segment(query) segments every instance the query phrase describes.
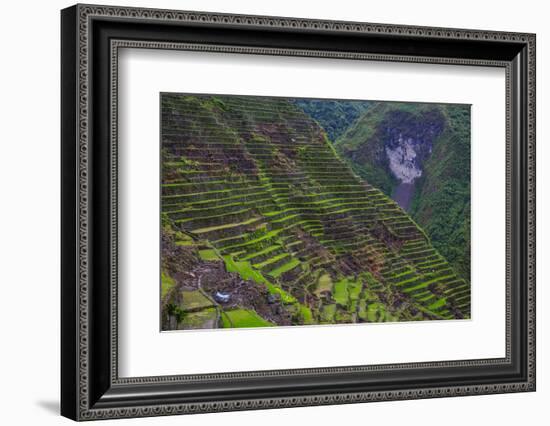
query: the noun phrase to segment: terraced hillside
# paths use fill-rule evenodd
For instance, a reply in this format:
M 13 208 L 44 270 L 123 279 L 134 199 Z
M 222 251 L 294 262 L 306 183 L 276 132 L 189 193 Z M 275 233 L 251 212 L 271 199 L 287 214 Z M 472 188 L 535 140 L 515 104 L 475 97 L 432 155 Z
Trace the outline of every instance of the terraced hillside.
M 285 99 L 236 96 L 194 96 L 162 94 L 162 325 L 164 330 L 202 328 L 320 324 L 469 318 L 470 312 L 470 286 L 457 276 L 447 262 L 431 245 L 425 234 L 394 201 L 356 176 L 335 152 L 326 134 L 315 121 L 290 101 Z
M 459 104 L 428 104 L 385 102 L 372 102 L 370 108 L 348 127 L 347 131 L 333 143 L 340 154 L 360 176 L 397 201 L 426 232 L 435 248 L 443 255 L 464 279 L 470 281 L 470 106 Z

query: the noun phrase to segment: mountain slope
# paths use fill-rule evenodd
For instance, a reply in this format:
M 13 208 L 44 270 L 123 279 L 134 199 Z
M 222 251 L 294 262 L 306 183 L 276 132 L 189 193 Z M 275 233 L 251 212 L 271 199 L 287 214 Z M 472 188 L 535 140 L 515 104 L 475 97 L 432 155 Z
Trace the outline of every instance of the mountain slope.
M 389 198 L 357 177 L 338 157 L 320 126 L 292 102 L 276 98 L 171 95 L 162 94 L 162 305 L 163 329 L 176 329 L 390 321 L 465 318 L 470 316 L 470 296 L 468 284 L 457 276 L 447 262 L 430 244 L 422 230 Z
M 335 143 L 336 149 L 350 164 L 357 173 L 370 183 L 378 187 L 398 202 L 428 234 L 432 243 L 466 281 L 470 278 L 470 107 L 466 105 L 387 103 L 376 103 L 344 134 Z

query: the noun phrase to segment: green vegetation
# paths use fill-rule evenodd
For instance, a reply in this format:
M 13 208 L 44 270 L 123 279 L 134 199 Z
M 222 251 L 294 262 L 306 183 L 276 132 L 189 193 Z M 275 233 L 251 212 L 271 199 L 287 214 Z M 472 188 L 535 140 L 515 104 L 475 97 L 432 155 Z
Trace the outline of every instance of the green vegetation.
M 161 298 L 163 298 L 173 289 L 175 285 L 175 281 L 163 271 L 162 270 L 161 277 Z
M 301 305 L 299 306 L 301 317 L 302 317 L 302 321 L 304 325 L 314 324 L 314 321 L 313 316 L 311 311 L 308 307 Z
M 200 291 L 196 290 L 197 291 L 182 291 L 182 302 L 181 307 L 186 311 L 190 311 L 199 310 L 213 306 L 213 302 Z
M 385 306 L 380 303 L 376 302 L 367 304 L 366 309 L 366 313 L 367 321 L 372 322 L 389 322 L 394 320 L 391 314 L 388 313 Z
M 275 278 L 276 278 L 283 274 L 284 273 L 293 269 L 301 263 L 298 259 L 293 259 L 268 273 L 270 274 L 269 275 Z
M 294 103 L 299 107 L 307 114 L 317 121 L 321 127 L 325 130 L 328 136 L 331 140 L 335 140 L 344 133 L 346 129 L 354 123 L 373 103 L 369 101 L 349 101 L 329 100 L 307 99 L 295 99 Z
M 260 317 L 256 312 L 250 310 L 240 309 L 234 310 L 226 310 L 222 316 L 222 323 L 224 328 L 240 328 L 263 327 L 267 327 L 275 325 Z
M 308 108 L 285 99 L 230 96 L 192 96 L 162 94 L 162 259 L 163 329 L 183 329 L 367 322 L 468 318 L 470 314 L 469 284 L 458 276 L 419 226 L 387 195 L 358 176 L 340 156 L 347 158 L 342 147 L 334 148 L 322 127 L 322 113 L 316 121 L 303 111 Z M 380 104 L 365 103 L 362 107 L 346 112 L 331 132 L 344 132 L 341 141 L 353 134 L 376 135 L 374 130 L 354 128 Z
M 214 249 L 203 249 L 198 252 L 201 259 L 205 261 L 210 261 L 219 260 L 219 256 L 218 255 Z
M 336 302 L 340 305 L 345 307 L 348 303 L 349 299 L 348 287 L 348 283 L 345 279 L 339 281 L 335 283 L 334 288 L 334 293 L 333 297 Z
M 236 272 L 243 280 L 251 280 L 257 283 L 266 285 L 267 288 L 271 294 L 278 294 L 284 303 L 291 303 L 295 302 L 295 298 L 280 288 L 275 286 L 271 283 L 257 270 L 253 268 L 249 261 L 236 261 L 229 255 L 224 257 L 227 272 Z
M 183 318 L 181 322 L 182 329 L 214 328 L 217 324 L 218 320 L 218 314 L 216 308 L 207 308 L 199 311 L 187 313 Z
M 321 312 L 320 322 L 323 324 L 334 324 L 335 322 L 336 309 L 336 305 L 334 304 L 323 305 Z
M 349 128 L 335 143 L 337 150 L 357 174 L 389 196 L 393 195 L 400 182 L 390 169 L 386 148 L 395 144 L 395 137 L 414 139 L 414 143 L 427 145 L 423 152 L 417 144 L 417 158 L 423 173 L 414 183 L 414 191 L 408 211 L 416 222 L 425 230 L 433 245 L 452 265 L 462 278 L 469 281 L 470 277 L 470 107 L 466 105 L 421 105 L 410 103 L 381 103 L 376 103 Z
M 331 292 L 333 289 L 333 283 L 331 278 L 329 274 L 325 273 L 323 273 L 319 278 L 317 284 L 317 288 L 316 293 L 319 295 L 324 292 Z
M 349 278 L 343 278 L 335 283 L 334 288 L 334 293 L 333 297 L 336 302 L 341 306 L 345 308 L 349 306 L 351 310 L 355 312 L 357 307 L 357 302 L 360 296 L 362 290 L 363 284 L 361 280 L 355 281 Z
M 432 243 L 440 252 L 455 268 L 464 279 L 470 280 L 470 196 L 471 192 L 470 175 L 470 112 L 468 106 L 455 106 L 446 108 L 449 126 L 434 145 L 433 154 L 425 163 L 425 173 L 419 182 L 410 210 L 413 217 L 425 230 L 430 237 Z
M 368 112 L 360 117 L 353 126 L 349 127 L 345 133 L 335 140 L 334 145 L 342 157 L 347 160 L 354 171 L 367 182 L 383 191 L 390 196 L 393 188 L 397 182 L 395 178 L 390 173 L 387 165 L 378 160 L 383 150 L 383 143 L 381 138 L 375 138 L 376 130 L 382 118 L 392 107 L 406 106 L 408 104 L 399 104 L 375 103 Z

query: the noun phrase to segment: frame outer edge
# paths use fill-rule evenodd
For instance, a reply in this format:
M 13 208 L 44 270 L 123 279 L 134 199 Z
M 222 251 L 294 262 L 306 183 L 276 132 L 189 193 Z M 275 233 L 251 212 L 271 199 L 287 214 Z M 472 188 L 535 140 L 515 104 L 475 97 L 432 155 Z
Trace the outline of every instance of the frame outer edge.
M 76 96 L 78 109 L 76 134 L 78 150 L 76 154 L 77 204 L 77 261 L 78 289 L 74 289 L 77 299 L 76 314 L 73 322 L 77 327 L 74 343 L 78 358 L 75 363 L 75 377 L 74 388 L 76 395 L 75 420 L 87 420 L 118 417 L 135 417 L 187 413 L 288 407 L 388 400 L 393 400 L 525 391 L 534 390 L 535 376 L 534 295 L 535 275 L 534 242 L 535 196 L 534 191 L 535 105 L 535 38 L 534 34 L 475 30 L 469 30 L 331 21 L 306 19 L 237 15 L 89 5 L 78 5 L 73 7 L 76 12 L 75 26 L 77 48 L 75 53 L 76 69 Z M 88 65 L 89 31 L 88 23 L 90 16 L 167 21 L 254 26 L 264 28 L 314 29 L 335 32 L 381 33 L 388 36 L 395 33 L 425 38 L 464 39 L 523 43 L 528 46 L 528 150 L 529 154 L 528 167 L 529 178 L 527 200 L 529 206 L 528 275 L 527 291 L 529 324 L 527 341 L 528 377 L 526 382 L 503 383 L 499 385 L 453 386 L 446 388 L 413 389 L 398 391 L 295 397 L 288 397 L 240 401 L 224 401 L 201 404 L 167 404 L 134 408 L 95 409 L 89 407 L 88 308 L 88 185 L 89 181 L 88 166 L 88 87 L 89 69 Z M 66 268 L 67 259 L 64 255 L 63 260 Z M 63 190 L 68 185 L 63 181 Z M 67 112 L 64 104 L 63 113 Z M 62 123 L 64 130 L 67 125 Z
M 89 36 L 88 15 L 85 5 L 77 4 L 77 18 L 76 22 L 78 38 L 77 77 L 77 105 L 78 109 L 77 138 L 78 155 L 77 160 L 78 200 L 78 237 L 77 241 L 79 261 L 78 276 L 78 300 L 77 316 L 79 324 L 78 331 L 78 338 L 79 346 L 78 351 L 79 361 L 78 365 L 77 408 L 77 420 L 80 421 L 90 417 L 90 400 L 89 379 L 90 369 L 88 345 L 90 340 L 88 323 L 89 319 L 88 314 L 89 305 L 88 293 L 89 249 L 88 245 L 89 223 L 88 211 L 90 198 L 88 165 L 89 147 L 88 143 L 89 129 L 89 114 L 90 108 L 89 89 L 90 85 L 89 76 L 90 57 L 89 52 L 91 41 Z
M 527 46 L 528 74 L 528 93 L 527 118 L 528 124 L 527 133 L 528 157 L 527 161 L 528 169 L 528 191 L 527 195 L 528 209 L 528 283 L 528 310 L 527 314 L 528 318 L 528 344 L 530 348 L 528 352 L 528 380 L 532 391 L 536 391 L 536 34 L 529 34 Z
M 78 390 L 79 386 L 78 373 L 78 344 L 79 334 L 78 330 L 77 275 L 78 262 L 76 237 L 78 220 L 76 215 L 77 201 L 77 190 L 76 167 L 78 154 L 76 148 L 77 111 L 75 107 L 77 103 L 77 81 L 78 33 L 77 24 L 78 8 L 74 6 L 62 10 L 60 15 L 61 19 L 61 122 L 61 183 L 61 287 L 61 404 L 60 408 L 61 414 L 74 420 L 78 419 Z

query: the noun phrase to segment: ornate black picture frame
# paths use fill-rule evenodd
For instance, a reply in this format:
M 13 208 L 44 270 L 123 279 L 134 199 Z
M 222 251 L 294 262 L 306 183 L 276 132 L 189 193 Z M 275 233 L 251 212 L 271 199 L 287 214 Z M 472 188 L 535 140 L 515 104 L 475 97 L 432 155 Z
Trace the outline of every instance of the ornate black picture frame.
M 534 34 L 252 16 L 85 5 L 76 5 L 61 12 L 62 90 L 61 148 L 62 170 L 62 267 L 61 300 L 62 337 L 61 414 L 75 420 L 86 420 L 377 401 L 528 391 L 535 391 L 535 38 Z M 506 354 L 505 358 L 419 363 L 353 366 L 194 375 L 122 378 L 118 376 L 117 277 L 117 51 L 122 47 L 207 51 L 463 65 L 484 65 L 506 69 L 506 200 Z

